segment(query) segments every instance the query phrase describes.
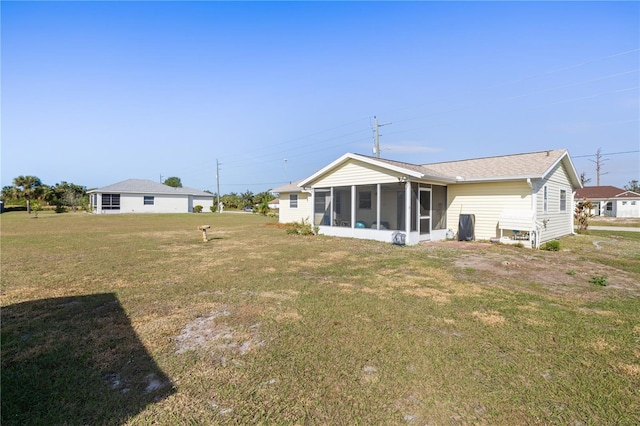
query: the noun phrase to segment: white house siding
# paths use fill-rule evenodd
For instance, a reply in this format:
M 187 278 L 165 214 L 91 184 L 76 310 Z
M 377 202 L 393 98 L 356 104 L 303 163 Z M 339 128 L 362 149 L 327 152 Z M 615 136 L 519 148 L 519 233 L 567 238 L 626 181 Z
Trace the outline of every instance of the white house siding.
M 94 194 L 97 198 L 97 205 L 94 213 L 108 214 L 131 213 L 181 213 L 192 212 L 195 205 L 199 205 L 203 206 L 203 212 L 209 212 L 210 208 L 213 204 L 213 197 L 207 197 L 180 195 L 164 195 L 132 194 L 120 194 L 120 210 L 103 210 L 101 207 L 101 200 L 102 194 Z M 153 196 L 153 205 L 144 205 L 144 196 Z
M 627 218 L 640 218 L 640 200 L 633 200 L 629 199 L 627 200 L 617 200 L 616 217 Z
M 189 211 L 188 207 L 189 207 L 188 197 L 184 195 L 180 196 L 170 195 L 153 195 L 154 199 L 154 205 L 144 205 L 144 194 L 121 194 L 120 199 L 120 213 L 183 213 Z
M 457 234 L 460 214 L 475 214 L 475 238 L 483 241 L 500 235 L 498 227 L 499 217 L 504 209 L 519 209 L 526 210 L 532 208 L 532 202 L 531 189 L 525 181 L 515 181 L 511 182 L 455 184 L 448 185 L 448 199 L 447 218 L 448 228 L 453 230 Z
M 203 212 L 211 212 L 211 208 L 214 204 L 214 202 L 213 195 L 209 196 L 198 196 L 194 195 L 191 199 L 191 207 L 190 211 L 193 211 L 193 207 L 199 205 L 203 207 Z
M 568 176 L 564 168 L 559 163 L 546 180 L 536 181 L 534 185 L 534 191 L 536 191 L 536 217 L 538 224 L 541 224 L 539 240 L 542 243 L 573 233 L 573 210 L 574 206 L 573 197 L 573 190 Z M 565 212 L 560 210 L 560 190 L 565 190 L 567 195 Z M 544 187 L 547 186 L 547 212 L 544 211 Z
M 318 188 L 337 186 L 366 185 L 370 184 L 398 182 L 397 176 L 389 173 L 388 170 L 362 162 L 351 160 L 350 161 L 336 168 L 331 174 L 323 176 L 313 183 L 313 187 Z
M 309 193 L 305 192 L 298 192 L 298 199 L 297 208 L 290 208 L 290 193 L 280 193 L 279 223 L 288 223 L 304 221 L 311 221 L 311 198 Z

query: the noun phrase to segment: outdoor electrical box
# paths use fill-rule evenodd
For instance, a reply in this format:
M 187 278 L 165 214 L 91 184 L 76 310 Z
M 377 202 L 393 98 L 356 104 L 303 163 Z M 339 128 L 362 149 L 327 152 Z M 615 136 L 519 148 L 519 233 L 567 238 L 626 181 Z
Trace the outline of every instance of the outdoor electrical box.
M 475 239 L 474 229 L 475 227 L 475 215 L 471 214 L 460 214 L 459 218 L 458 233 L 458 241 L 471 241 Z

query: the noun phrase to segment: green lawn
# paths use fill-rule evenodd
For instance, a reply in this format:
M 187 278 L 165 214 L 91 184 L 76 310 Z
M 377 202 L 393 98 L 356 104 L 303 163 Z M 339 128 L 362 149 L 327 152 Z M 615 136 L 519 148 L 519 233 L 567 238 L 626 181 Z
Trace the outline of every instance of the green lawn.
M 404 247 L 362 240 L 290 235 L 271 218 L 245 214 L 122 215 L 58 214 L 43 212 L 35 220 L 22 211 L 1 214 L 2 308 L 2 424 L 130 424 L 338 424 L 342 425 L 539 424 L 630 425 L 640 423 L 640 239 L 630 233 L 595 233 L 562 239 L 559 253 L 477 243 L 441 243 Z M 208 242 L 203 242 L 197 225 L 211 224 Z

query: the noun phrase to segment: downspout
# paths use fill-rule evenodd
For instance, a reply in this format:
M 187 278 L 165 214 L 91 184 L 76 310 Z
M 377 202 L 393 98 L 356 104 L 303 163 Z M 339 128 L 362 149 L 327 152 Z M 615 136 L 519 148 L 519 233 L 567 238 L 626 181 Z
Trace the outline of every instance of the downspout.
M 571 213 L 569 216 L 569 221 L 570 231 L 571 235 L 577 235 L 577 234 L 574 227 L 574 214 L 576 206 L 575 203 L 575 191 L 572 190 L 571 193 L 569 206 L 571 206 Z
M 313 230 L 315 227 L 315 188 L 311 188 L 311 190 L 307 191 L 311 196 L 310 199 L 311 207 L 310 212 L 311 210 L 311 216 L 309 219 L 310 224 Z

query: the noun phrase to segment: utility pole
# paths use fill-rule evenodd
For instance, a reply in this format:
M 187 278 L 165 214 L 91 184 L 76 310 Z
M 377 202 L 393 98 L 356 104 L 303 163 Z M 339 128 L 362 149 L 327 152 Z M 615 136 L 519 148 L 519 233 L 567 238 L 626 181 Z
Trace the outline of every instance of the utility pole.
M 216 160 L 216 173 L 217 193 L 217 210 L 219 214 L 220 212 L 220 195 L 219 176 L 219 166 L 220 164 L 217 158 Z
M 598 148 L 597 152 L 596 153 L 596 160 L 589 160 L 596 164 L 597 182 L 597 186 L 600 186 L 600 176 L 606 174 L 608 174 L 608 172 L 601 173 L 602 162 L 603 163 L 609 159 L 602 159 L 601 156 L 601 148 Z
M 380 135 L 379 131 L 379 127 L 392 124 L 391 122 L 382 124 L 379 124 L 378 120 L 376 116 L 374 116 L 374 122 L 375 130 L 374 128 L 375 136 L 375 146 L 374 150 L 376 155 L 376 158 L 380 158 L 380 148 L 379 139 Z
M 163 177 L 160 173 L 160 183 L 162 183 L 162 179 Z

